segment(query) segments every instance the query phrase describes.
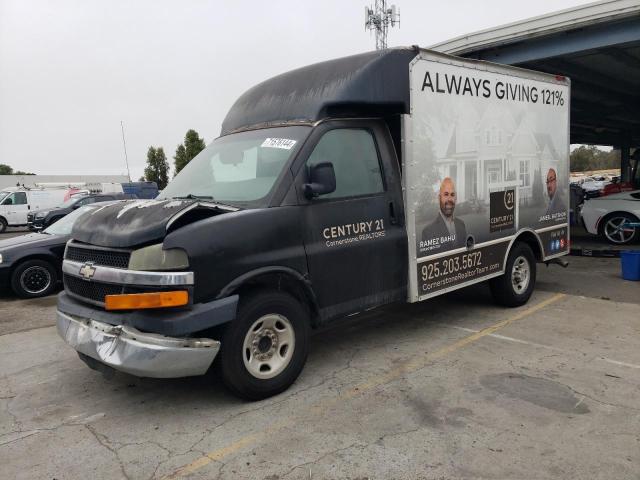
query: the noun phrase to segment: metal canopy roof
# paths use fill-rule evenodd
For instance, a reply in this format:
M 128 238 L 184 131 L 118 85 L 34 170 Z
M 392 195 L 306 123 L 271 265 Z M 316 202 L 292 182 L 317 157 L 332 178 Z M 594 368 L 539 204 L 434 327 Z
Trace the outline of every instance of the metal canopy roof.
M 467 35 L 430 47 L 434 50 L 456 55 L 512 65 L 570 77 L 572 82 L 571 107 L 571 143 L 583 143 L 640 146 L 640 0 L 610 0 L 590 4 Z

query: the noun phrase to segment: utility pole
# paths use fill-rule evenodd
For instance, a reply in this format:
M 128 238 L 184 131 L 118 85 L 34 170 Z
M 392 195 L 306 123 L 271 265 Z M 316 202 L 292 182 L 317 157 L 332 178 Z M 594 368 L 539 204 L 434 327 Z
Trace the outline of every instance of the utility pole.
M 388 9 L 386 0 L 375 0 L 373 7 L 365 7 L 365 29 L 375 31 L 376 45 L 376 50 L 382 50 L 387 48 L 387 37 L 389 27 L 400 26 L 400 15 L 399 11 L 394 4 Z
M 123 143 L 124 152 L 126 165 L 127 169 L 127 173 L 129 181 L 131 183 L 131 179 L 127 155 L 125 137 L 124 132 L 123 121 L 121 121 L 121 127 Z

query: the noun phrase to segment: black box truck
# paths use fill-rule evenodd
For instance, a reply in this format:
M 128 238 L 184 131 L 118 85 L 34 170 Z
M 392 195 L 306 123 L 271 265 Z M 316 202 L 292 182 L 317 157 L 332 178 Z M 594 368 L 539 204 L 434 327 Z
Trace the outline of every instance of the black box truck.
M 59 333 L 93 369 L 110 368 L 140 376 L 162 378 L 204 375 L 216 361 L 225 384 L 239 396 L 255 400 L 281 392 L 294 382 L 305 364 L 310 330 L 328 321 L 394 302 L 416 302 L 485 280 L 497 301 L 511 307 L 526 303 L 534 288 L 537 263 L 552 261 L 568 252 L 569 79 L 562 77 L 439 54 L 414 47 L 371 52 L 316 64 L 274 77 L 250 89 L 236 101 L 223 122 L 221 134 L 168 184 L 156 200 L 125 201 L 92 210 L 76 222 L 63 264 L 65 290 L 58 297 L 57 324 Z

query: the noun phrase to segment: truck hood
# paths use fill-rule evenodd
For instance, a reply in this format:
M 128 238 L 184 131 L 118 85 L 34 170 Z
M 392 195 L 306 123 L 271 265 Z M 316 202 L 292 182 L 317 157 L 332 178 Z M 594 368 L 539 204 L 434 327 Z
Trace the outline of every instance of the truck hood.
M 112 203 L 95 209 L 79 218 L 73 226 L 71 237 L 78 241 L 99 246 L 127 248 L 163 239 L 168 231 L 174 230 L 190 223 L 224 213 L 239 210 L 234 207 L 196 200 L 166 199 L 168 200 L 135 200 Z

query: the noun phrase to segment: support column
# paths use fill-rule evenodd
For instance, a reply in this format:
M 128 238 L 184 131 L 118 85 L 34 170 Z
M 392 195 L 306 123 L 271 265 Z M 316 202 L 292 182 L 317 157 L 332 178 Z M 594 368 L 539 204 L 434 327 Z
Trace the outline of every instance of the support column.
M 624 182 L 630 181 L 631 176 L 630 167 L 630 142 L 628 137 L 625 137 L 621 144 L 621 181 Z

